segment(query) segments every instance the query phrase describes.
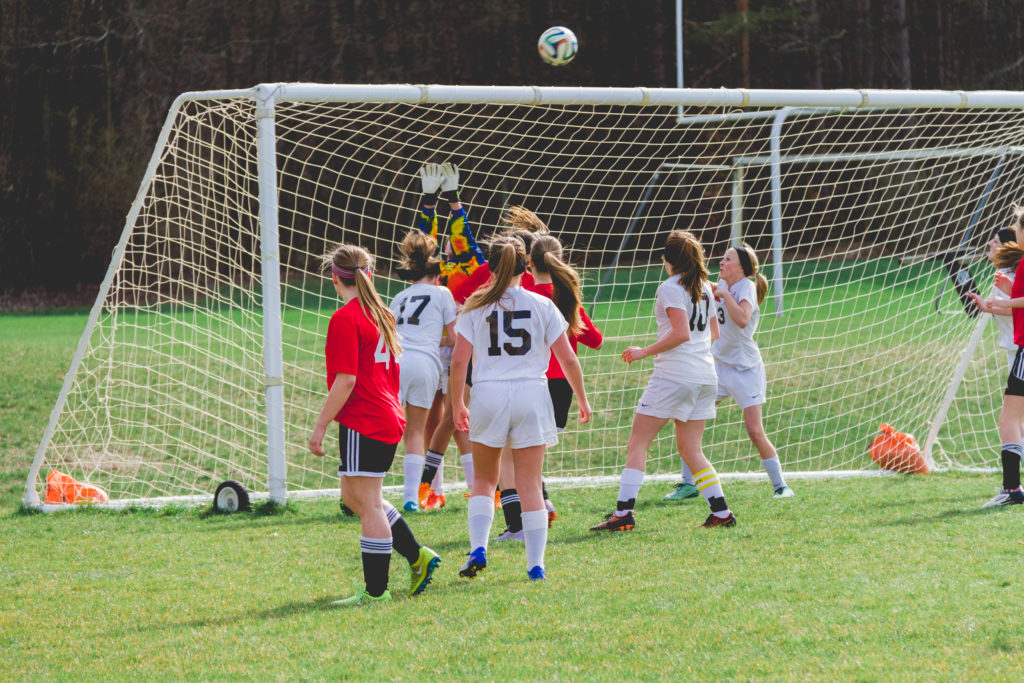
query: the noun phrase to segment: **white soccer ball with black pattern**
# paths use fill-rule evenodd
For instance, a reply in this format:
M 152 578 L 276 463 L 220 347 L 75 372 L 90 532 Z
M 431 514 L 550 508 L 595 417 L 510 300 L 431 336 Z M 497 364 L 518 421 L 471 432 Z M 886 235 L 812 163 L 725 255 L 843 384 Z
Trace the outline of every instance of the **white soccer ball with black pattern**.
M 543 32 L 538 41 L 539 54 L 544 61 L 553 66 L 564 66 L 573 60 L 578 50 L 578 40 L 572 31 L 565 27 L 559 26 L 554 26 Z

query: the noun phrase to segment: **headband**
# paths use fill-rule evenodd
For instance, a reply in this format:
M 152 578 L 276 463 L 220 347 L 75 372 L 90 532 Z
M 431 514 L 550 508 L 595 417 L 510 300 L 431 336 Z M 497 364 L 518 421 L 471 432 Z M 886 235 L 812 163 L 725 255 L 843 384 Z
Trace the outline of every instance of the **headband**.
M 331 269 L 334 275 L 338 276 L 340 279 L 351 280 L 355 279 L 355 271 L 360 270 L 369 277 L 372 273 L 372 269 L 368 266 L 361 266 L 354 269 L 344 268 L 338 266 L 331 262 Z
M 753 273 L 753 267 L 750 255 L 744 247 L 738 246 L 733 248 L 736 250 L 737 256 L 743 272 L 746 277 L 750 277 Z
M 997 237 L 1000 242 L 1004 244 L 1008 242 L 1016 242 L 1016 234 L 1014 230 L 1007 228 L 1001 228 L 997 233 Z

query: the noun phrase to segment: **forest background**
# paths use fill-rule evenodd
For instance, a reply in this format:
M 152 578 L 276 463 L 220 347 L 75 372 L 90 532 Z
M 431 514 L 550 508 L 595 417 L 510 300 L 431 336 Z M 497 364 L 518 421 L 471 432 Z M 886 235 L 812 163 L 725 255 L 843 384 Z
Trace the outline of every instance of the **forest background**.
M 411 83 L 676 87 L 675 0 L 251 0 L 0 0 L 0 311 L 59 303 L 88 305 L 102 277 L 171 101 L 183 91 L 248 87 L 262 82 Z M 904 88 L 965 90 L 1024 89 L 1024 1 L 1003 0 L 684 0 L 684 82 L 687 87 L 815 88 Z M 568 25 L 580 40 L 580 56 L 566 68 L 551 68 L 537 59 L 536 39 L 547 26 Z

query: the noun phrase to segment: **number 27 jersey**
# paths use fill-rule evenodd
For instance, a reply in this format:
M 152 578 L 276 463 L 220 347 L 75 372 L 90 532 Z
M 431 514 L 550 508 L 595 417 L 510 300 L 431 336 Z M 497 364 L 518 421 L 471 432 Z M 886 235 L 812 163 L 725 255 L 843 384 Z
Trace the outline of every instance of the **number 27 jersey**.
M 717 380 L 711 348 L 711 336 L 710 319 L 717 314 L 710 283 L 704 284 L 700 301 L 696 302 L 690 292 L 681 285 L 677 276 L 672 276 L 658 287 L 655 305 L 655 315 L 658 326 L 658 340 L 667 335 L 672 328 L 667 312 L 667 308 L 676 308 L 685 311 L 689 323 L 690 335 L 689 340 L 667 351 L 656 355 L 654 363 L 655 371 L 666 376 L 693 384 L 716 384 Z
M 455 330 L 473 345 L 473 365 L 472 382 L 533 379 L 545 381 L 550 358 L 550 346 L 568 329 L 568 324 L 551 300 L 518 287 L 509 287 L 498 303 L 478 308 L 460 315 L 455 324 Z

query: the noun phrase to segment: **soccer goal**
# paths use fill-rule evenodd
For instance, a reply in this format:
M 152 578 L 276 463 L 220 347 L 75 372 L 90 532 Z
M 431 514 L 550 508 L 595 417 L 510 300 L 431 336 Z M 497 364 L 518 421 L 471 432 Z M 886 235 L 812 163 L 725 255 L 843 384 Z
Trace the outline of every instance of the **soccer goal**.
M 956 284 L 988 291 L 993 280 L 983 245 L 1007 220 L 1009 203 L 1024 199 L 1024 92 L 803 91 L 275 84 L 244 90 L 183 94 L 172 105 L 31 468 L 24 502 L 39 504 L 45 472 L 58 470 L 107 490 L 117 502 L 208 499 L 219 481 L 233 479 L 274 500 L 337 490 L 336 459 L 309 456 L 305 445 L 325 392 L 323 349 L 327 321 L 339 302 L 319 267 L 321 255 L 337 242 L 359 243 L 378 257 L 377 286 L 387 298 L 402 286 L 392 275 L 398 241 L 414 224 L 420 194 L 416 170 L 426 162 L 452 161 L 460 168 L 463 199 L 477 237 L 495 233 L 503 208 L 521 203 L 545 218 L 586 278 L 585 303 L 607 339 L 601 351 L 580 350 L 595 415 L 591 425 L 569 427 L 546 460 L 552 477 L 584 478 L 618 474 L 634 409 L 651 369 L 649 362 L 625 366 L 618 354 L 629 344 L 654 340 L 653 296 L 663 276 L 659 252 L 666 231 L 686 227 L 701 237 L 714 272 L 726 247 L 744 240 L 755 248 L 770 284 L 758 335 L 770 383 L 764 424 L 788 472 L 863 473 L 877 471 L 866 450 L 882 421 L 916 435 L 939 467 L 966 469 L 993 465 L 998 406 L 1007 363 L 987 316 L 968 315 Z M 705 452 L 722 473 L 741 474 L 761 471 L 737 407 L 725 401 L 705 435 Z M 650 473 L 678 472 L 675 444 L 667 429 L 651 449 Z

